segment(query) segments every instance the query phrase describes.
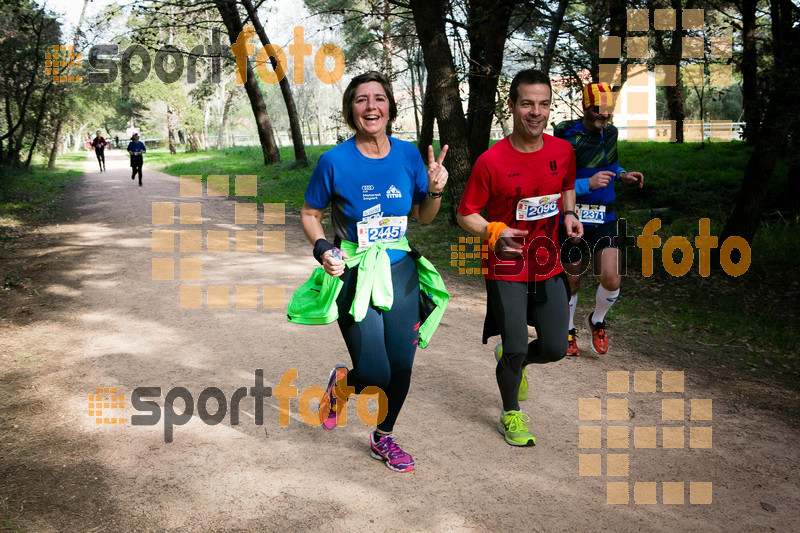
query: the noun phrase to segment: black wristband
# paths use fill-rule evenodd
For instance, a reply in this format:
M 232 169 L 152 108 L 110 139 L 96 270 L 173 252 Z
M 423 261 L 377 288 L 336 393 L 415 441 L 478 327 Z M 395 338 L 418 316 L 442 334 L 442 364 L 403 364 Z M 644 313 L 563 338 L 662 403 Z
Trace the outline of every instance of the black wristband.
M 427 192 L 427 196 L 433 199 L 438 199 L 442 197 L 443 195 L 443 191 L 442 191 L 438 193 L 433 193 L 429 191 Z
M 321 264 L 323 264 L 323 254 L 329 250 L 330 250 L 336 247 L 330 242 L 323 238 L 320 238 L 315 242 L 313 252 L 314 258 Z
M 576 219 L 580 220 L 578 216 L 574 211 L 570 210 L 567 210 L 563 212 L 563 216 L 564 218 L 568 215 L 573 215 Z

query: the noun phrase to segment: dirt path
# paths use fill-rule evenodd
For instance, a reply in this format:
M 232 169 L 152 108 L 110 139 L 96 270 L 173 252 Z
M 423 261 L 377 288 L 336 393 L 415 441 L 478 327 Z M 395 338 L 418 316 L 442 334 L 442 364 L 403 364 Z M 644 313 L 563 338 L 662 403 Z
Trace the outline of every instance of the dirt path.
M 298 369 L 297 390 L 323 385 L 333 363 L 350 363 L 336 327 L 288 325 L 284 309 L 251 309 L 181 309 L 179 285 L 285 286 L 286 300 L 316 265 L 295 217 L 287 216 L 285 253 L 180 253 L 177 235 L 174 254 L 151 251 L 153 229 L 218 231 L 282 229 L 276 226 L 235 225 L 233 198 L 180 198 L 178 179 L 145 168 L 144 187 L 136 186 L 119 151 L 110 152 L 108 173 L 98 174 L 95 161 L 87 159 L 87 173 L 71 194 L 68 220 L 32 235 L 33 246 L 16 250 L 16 259 L 29 265 L 30 280 L 39 293 L 0 300 L 0 380 L 0 502 L 4 527 L 26 531 L 293 531 L 314 530 L 467 531 L 797 531 L 800 527 L 798 431 L 775 414 L 742 404 L 739 397 L 695 370 L 684 372 L 684 392 L 661 392 L 665 371 L 684 371 L 680 366 L 657 365 L 644 353 L 632 352 L 620 336 L 607 358 L 582 357 L 532 369 L 533 394 L 522 407 L 532 417 L 537 446 L 523 449 L 507 446 L 495 428 L 500 408 L 490 347 L 479 344 L 485 298 L 480 287 L 450 275 L 447 279 L 454 299 L 429 349 L 418 351 L 409 399 L 396 428 L 396 437 L 418 462 L 414 473 L 397 475 L 369 457 L 366 426 L 358 419 L 352 402 L 348 426 L 329 433 L 303 423 L 293 398 L 289 427 L 280 427 L 277 398 L 265 399 L 263 426 L 255 424 L 252 398 L 242 399 L 238 426 L 227 417 L 218 425 L 206 425 L 197 415 L 174 431 L 174 442 L 165 444 L 163 419 L 155 426 L 131 426 L 130 393 L 138 386 L 161 387 L 160 407 L 169 389 L 185 386 L 195 399 L 205 387 L 219 387 L 229 400 L 237 387 L 253 387 L 255 369 L 264 369 L 264 385 L 276 387 L 285 370 Z M 126 396 L 126 409 L 107 409 L 104 416 L 126 417 L 126 425 L 97 424 L 88 414 L 88 399 L 97 387 L 115 387 Z M 153 202 L 182 203 L 202 203 L 202 225 L 151 225 Z M 179 258 L 202 258 L 202 281 L 178 281 Z M 175 258 L 174 281 L 153 281 L 152 258 Z M 580 398 L 600 398 L 602 421 L 579 420 Z M 579 448 L 579 427 L 602 427 L 602 448 Z M 606 392 L 608 371 L 628 371 L 629 393 Z M 634 372 L 655 371 L 657 392 L 634 392 Z M 628 476 L 609 477 L 606 456 L 628 454 Z M 712 399 L 712 420 L 691 420 L 692 399 Z M 606 413 L 621 405 L 607 399 L 628 399 L 629 420 L 607 420 Z M 671 408 L 684 407 L 683 419 L 662 422 L 662 399 Z M 645 444 L 649 429 L 654 428 L 654 448 L 634 448 L 634 434 Z M 627 448 L 607 448 L 627 431 Z M 607 504 L 619 489 L 629 504 Z M 711 504 L 689 503 L 708 498 L 707 486 L 691 482 L 711 483 Z M 711 448 L 689 447 L 705 442 L 711 426 Z M 587 472 L 597 476 L 579 476 L 580 454 Z M 665 504 L 663 499 L 679 496 L 683 504 Z M 584 429 L 585 446 L 596 430 Z M 641 387 L 651 375 L 635 374 Z M 664 439 L 684 448 L 666 449 Z

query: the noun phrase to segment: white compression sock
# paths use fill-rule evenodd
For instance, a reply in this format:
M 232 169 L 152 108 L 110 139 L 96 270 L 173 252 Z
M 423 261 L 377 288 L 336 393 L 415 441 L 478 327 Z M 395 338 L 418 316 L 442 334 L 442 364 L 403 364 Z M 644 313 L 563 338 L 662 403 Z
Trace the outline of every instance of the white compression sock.
M 606 314 L 618 297 L 620 292 L 619 288 L 614 291 L 608 291 L 601 285 L 599 285 L 596 294 L 596 304 L 592 316 L 592 321 L 596 324 L 603 321 Z
M 578 293 L 572 295 L 569 301 L 569 330 L 575 329 L 574 320 L 574 316 L 577 305 L 578 297 Z

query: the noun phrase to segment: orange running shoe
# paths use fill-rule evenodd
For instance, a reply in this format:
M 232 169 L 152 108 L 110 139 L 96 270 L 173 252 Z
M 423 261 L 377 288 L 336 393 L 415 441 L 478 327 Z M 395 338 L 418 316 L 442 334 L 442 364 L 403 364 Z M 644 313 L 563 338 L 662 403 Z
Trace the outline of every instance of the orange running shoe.
M 608 353 L 609 343 L 605 328 L 605 321 L 593 325 L 591 314 L 588 319 L 589 326 L 592 334 L 592 341 L 591 345 L 594 352 L 600 355 Z
M 576 342 L 577 334 L 576 329 L 574 328 L 569 330 L 567 352 L 566 351 L 567 356 L 578 356 L 580 352 Z

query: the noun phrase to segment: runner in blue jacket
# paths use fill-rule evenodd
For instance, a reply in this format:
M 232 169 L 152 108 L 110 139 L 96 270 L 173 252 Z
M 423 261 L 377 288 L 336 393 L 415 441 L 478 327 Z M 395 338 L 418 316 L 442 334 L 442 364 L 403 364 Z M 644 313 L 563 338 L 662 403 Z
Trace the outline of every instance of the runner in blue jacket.
M 576 199 L 576 211 L 584 227 L 584 237 L 590 248 L 595 265 L 595 270 L 600 272 L 600 283 L 597 288 L 595 306 L 588 318 L 588 325 L 592 335 L 592 350 L 599 355 L 607 353 L 609 345 L 605 324 L 605 315 L 619 296 L 621 248 L 612 203 L 615 197 L 614 181 L 643 186 L 643 175 L 639 172 L 627 171 L 619 165 L 617 153 L 617 128 L 609 123 L 613 106 L 613 94 L 607 82 L 587 85 L 583 91 L 584 116 L 580 119 L 561 122 L 554 128 L 554 136 L 567 140 L 574 148 L 577 168 L 575 185 Z M 570 316 L 567 355 L 579 355 L 576 339 L 577 333 L 574 321 L 580 283 L 580 244 L 571 242 L 562 230 L 561 240 L 564 244 L 562 256 L 570 284 L 571 298 L 569 304 Z

